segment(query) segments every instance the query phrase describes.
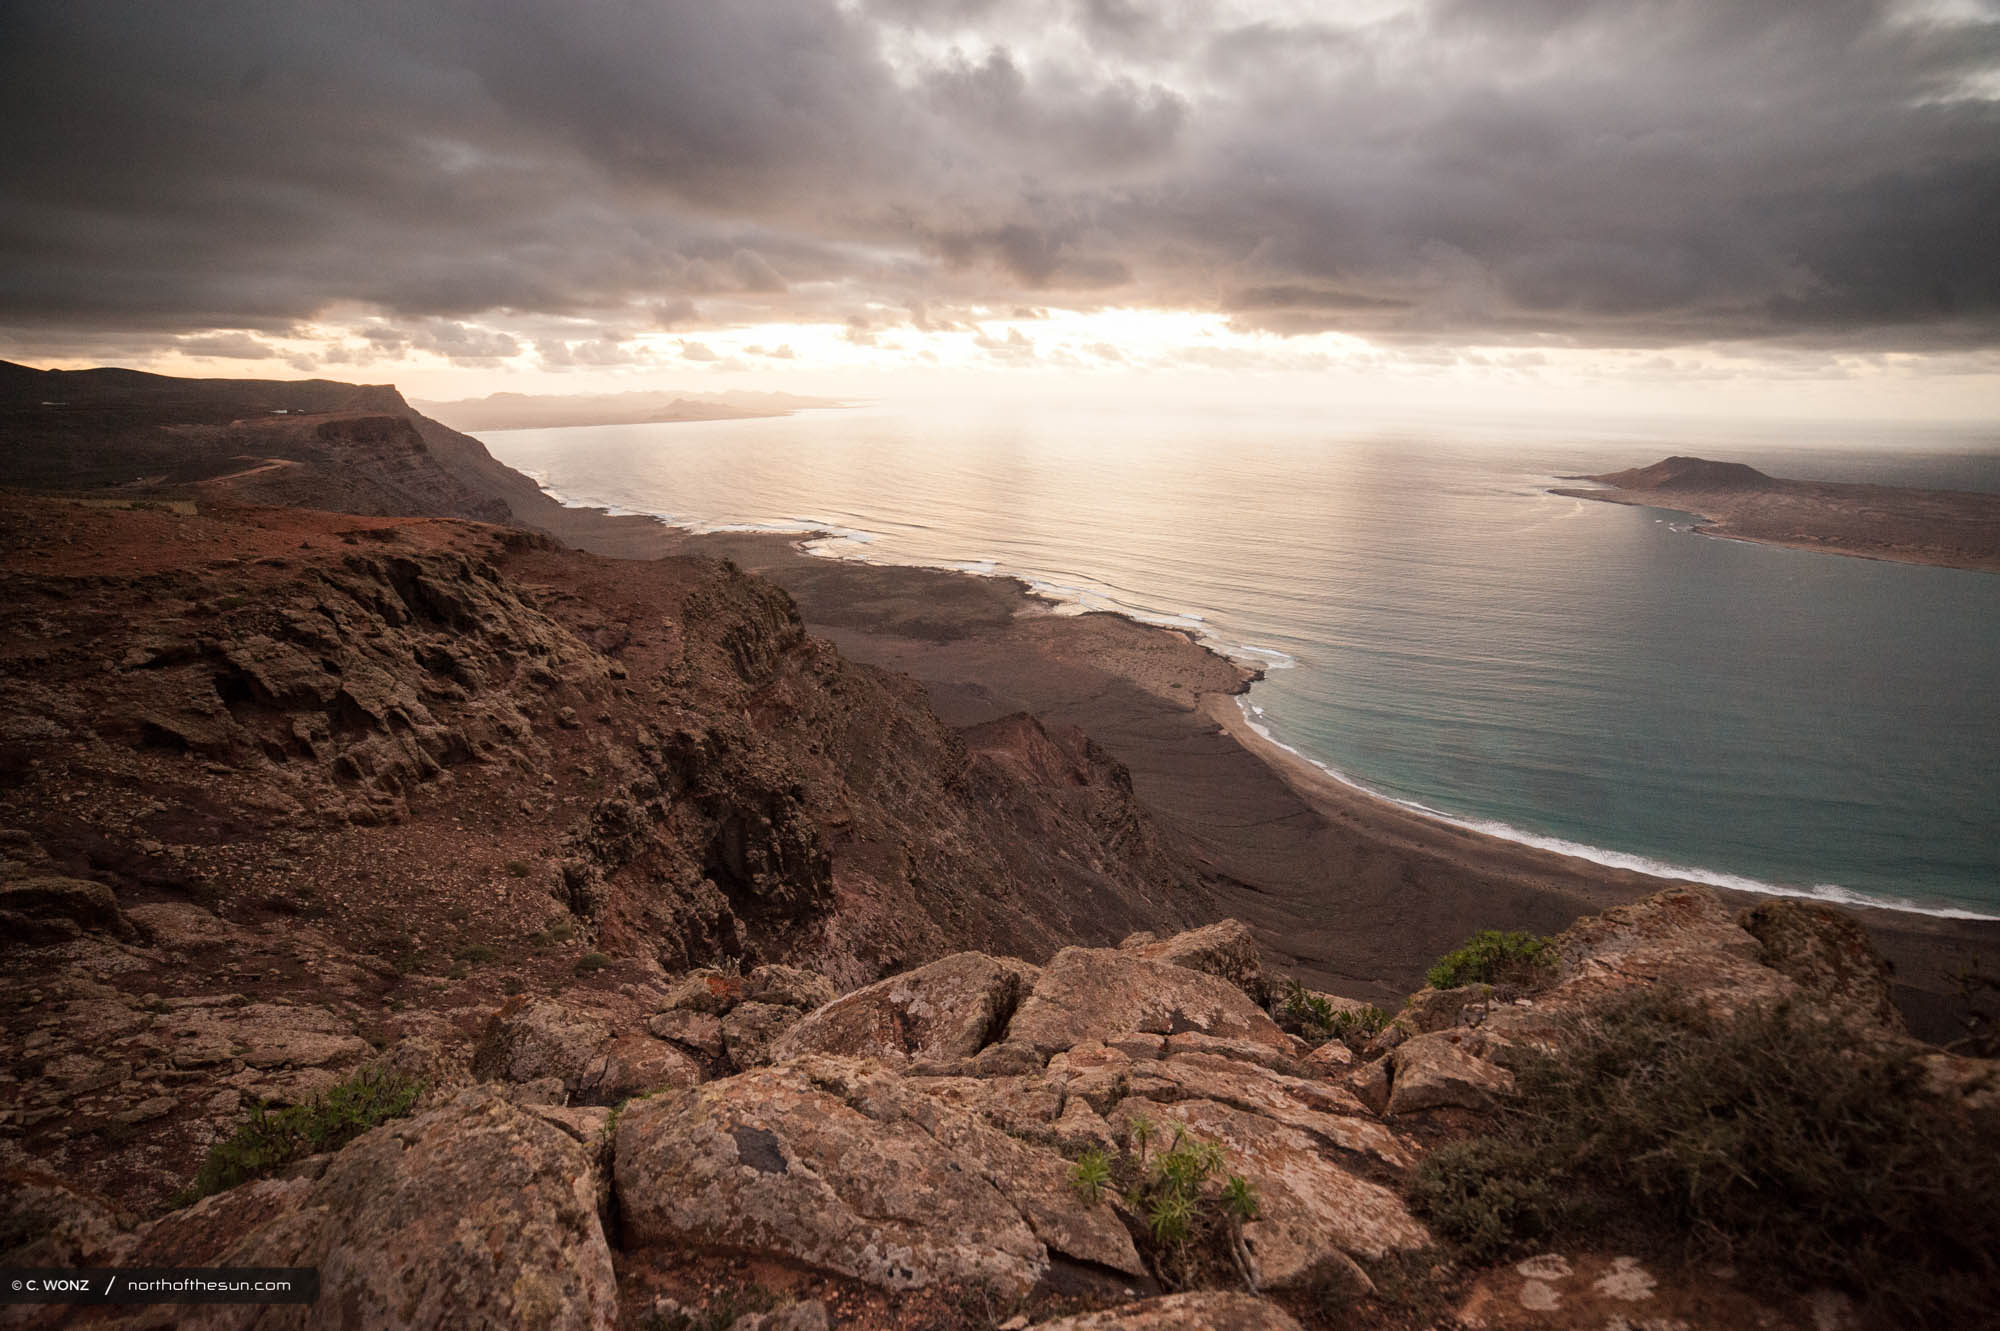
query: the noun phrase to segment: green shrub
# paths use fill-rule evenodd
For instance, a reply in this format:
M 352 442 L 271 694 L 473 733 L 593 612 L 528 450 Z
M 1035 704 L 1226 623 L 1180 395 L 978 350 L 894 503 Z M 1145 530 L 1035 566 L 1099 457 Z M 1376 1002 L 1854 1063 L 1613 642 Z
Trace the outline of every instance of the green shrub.
M 1115 1157 L 1097 1148 L 1085 1151 L 1070 1171 L 1070 1185 L 1084 1201 L 1093 1203 L 1109 1196 L 1121 1206 L 1156 1276 L 1167 1286 L 1185 1289 L 1231 1283 L 1247 1269 L 1241 1234 L 1243 1222 L 1256 1218 L 1260 1209 L 1254 1188 L 1242 1175 L 1222 1175 L 1225 1159 L 1221 1147 L 1175 1127 L 1164 1151 L 1151 1149 L 1160 1131 L 1150 1119 L 1136 1115 L 1128 1121 L 1124 1146 Z
M 519 859 L 513 859 L 506 862 L 504 866 L 506 873 L 516 878 L 527 878 L 530 873 L 530 866 L 526 861 Z
M 1274 1010 L 1274 1018 L 1282 1029 L 1300 1036 L 1312 1044 L 1320 1044 L 1330 1039 L 1368 1038 L 1379 1032 L 1391 1019 L 1391 1014 L 1371 1005 L 1356 1009 L 1338 1009 L 1324 997 L 1313 993 L 1295 980 L 1287 980 L 1285 990 Z
M 1285 991 L 1274 1013 L 1277 1023 L 1282 1029 L 1300 1036 L 1313 1044 L 1322 1043 L 1333 1036 L 1337 1015 L 1332 1005 L 1324 998 L 1309 991 L 1295 979 L 1286 980 Z
M 1092 1148 L 1084 1153 L 1071 1168 L 1069 1179 L 1072 1188 L 1085 1203 L 1096 1203 L 1111 1186 L 1110 1160 L 1102 1149 Z
M 1516 1070 L 1518 1093 L 1499 1107 L 1490 1135 L 1433 1152 L 1412 1179 L 1411 1200 L 1439 1234 L 1481 1259 L 1554 1239 L 1600 1239 L 1608 1226 L 1633 1227 L 1698 1254 L 1720 1256 L 1765 1278 L 1840 1285 L 1911 1324 L 1966 1325 L 2000 1298 L 2000 1115 L 1971 1113 L 1928 1094 L 1911 1049 L 1858 1043 L 1849 1027 L 1795 1003 L 1715 1017 L 1672 991 L 1645 990 L 1612 999 L 1570 1024 L 1557 1052 L 1527 1056 Z
M 460 949 L 455 955 L 456 960 L 474 965 L 491 963 L 497 959 L 499 953 L 492 946 L 481 944 L 473 944 Z
M 421 1083 L 389 1073 L 361 1072 L 306 1103 L 271 1112 L 260 1104 L 229 1138 L 215 1145 L 180 1200 L 183 1205 L 273 1172 L 307 1156 L 338 1149 L 378 1124 L 409 1113 L 424 1089 Z
M 1361 1008 L 1340 1011 L 1335 1014 L 1333 1024 L 1333 1037 L 1345 1040 L 1352 1039 L 1366 1040 L 1381 1032 L 1392 1019 L 1392 1014 L 1376 1006 L 1368 1005 Z
M 1428 970 L 1426 978 L 1432 987 L 1442 990 L 1473 984 L 1532 984 L 1542 978 L 1555 959 L 1546 940 L 1518 931 L 1489 930 L 1481 930 L 1459 948 L 1443 956 Z
M 574 967 L 575 973 L 579 975 L 590 975 L 602 970 L 609 966 L 612 960 L 608 955 L 600 952 L 593 951 L 586 953 L 577 960 Z

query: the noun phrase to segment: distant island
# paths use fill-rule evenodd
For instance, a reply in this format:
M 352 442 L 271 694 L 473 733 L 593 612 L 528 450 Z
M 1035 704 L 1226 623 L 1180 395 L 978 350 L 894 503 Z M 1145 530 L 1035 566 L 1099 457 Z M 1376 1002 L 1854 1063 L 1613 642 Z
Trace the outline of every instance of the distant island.
M 1559 488 L 1555 494 L 1629 505 L 1663 507 L 1691 513 L 1705 520 L 1699 531 L 1722 537 L 1877 559 L 1975 570 L 2000 571 L 2000 494 L 1924 490 L 1886 486 L 1803 481 L 1773 477 L 1744 464 L 1675 455 L 1650 466 L 1599 475 L 1563 478 L 1596 482 L 1607 489 Z
M 588 395 L 534 395 L 500 391 L 482 398 L 440 402 L 413 401 L 414 408 L 460 431 L 499 430 L 744 419 L 783 416 L 800 409 L 845 406 L 840 400 L 774 392 L 731 390 L 716 394 L 682 394 L 670 390 Z

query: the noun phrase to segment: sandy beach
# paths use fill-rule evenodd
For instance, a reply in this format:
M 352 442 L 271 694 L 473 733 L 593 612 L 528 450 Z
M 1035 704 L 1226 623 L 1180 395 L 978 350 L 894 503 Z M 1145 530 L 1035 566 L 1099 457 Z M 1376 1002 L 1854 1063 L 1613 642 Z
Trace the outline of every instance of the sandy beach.
M 1082 729 L 1131 770 L 1135 792 L 1170 833 L 1183 839 L 1211 876 L 1221 910 L 1250 922 L 1273 958 L 1307 984 L 1374 1001 L 1400 1000 L 1437 956 L 1484 926 L 1554 932 L 1579 916 L 1646 895 L 1674 880 L 1606 866 L 1458 826 L 1349 786 L 1253 732 L 1237 702 L 1255 675 L 1177 632 L 1102 613 L 1062 614 L 1015 579 L 924 568 L 875 565 L 807 555 L 800 534 L 690 533 L 647 519 L 565 508 L 530 519 L 595 553 L 642 558 L 674 553 L 726 557 L 781 584 L 796 598 L 809 627 L 852 658 L 916 677 L 946 721 L 968 726 L 1023 710 Z M 1898 1000 L 1916 1030 L 1935 1040 L 1956 1036 L 1957 974 L 1972 964 L 2000 970 L 2000 922 L 1952 920 L 1887 909 L 1850 907 L 1897 969 Z M 1762 898 L 1730 892 L 1747 907 Z

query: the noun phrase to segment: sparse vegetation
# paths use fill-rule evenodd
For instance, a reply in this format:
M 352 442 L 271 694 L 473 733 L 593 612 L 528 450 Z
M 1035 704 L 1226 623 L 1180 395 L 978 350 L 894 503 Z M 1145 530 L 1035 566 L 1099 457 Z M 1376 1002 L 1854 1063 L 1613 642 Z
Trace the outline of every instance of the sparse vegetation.
M 490 946 L 482 944 L 473 944 L 460 949 L 455 955 L 456 960 L 472 965 L 489 964 L 498 958 L 498 951 Z
M 1308 990 L 1295 979 L 1289 979 L 1273 1015 L 1282 1029 L 1300 1036 L 1313 1044 L 1322 1043 L 1333 1036 L 1336 1011 L 1326 999 Z
M 529 864 L 525 861 L 520 859 L 513 859 L 506 862 L 504 866 L 506 872 L 511 876 L 517 878 L 527 878 L 531 871 Z
M 1111 1186 L 1112 1180 L 1109 1156 L 1101 1149 L 1091 1147 L 1075 1162 L 1070 1173 L 1070 1185 L 1084 1202 L 1093 1203 L 1099 1201 Z
M 1479 931 L 1462 946 L 1443 956 L 1427 971 L 1427 983 L 1440 990 L 1481 983 L 1532 986 L 1544 978 L 1555 960 L 1546 940 L 1520 931 L 1487 930 Z
M 1372 1004 L 1357 1008 L 1337 1008 L 1324 997 L 1308 990 L 1296 980 L 1288 980 L 1273 1014 L 1280 1027 L 1316 1045 L 1335 1039 L 1352 1042 L 1365 1041 L 1378 1033 L 1391 1020 L 1391 1014 Z
M 274 1111 L 258 1106 L 230 1137 L 212 1147 L 204 1163 L 179 1200 L 184 1205 L 277 1170 L 312 1155 L 338 1149 L 375 1126 L 410 1112 L 423 1090 L 422 1083 L 392 1074 L 363 1071 L 303 1104 Z
M 1160 1282 L 1174 1288 L 1197 1288 L 1240 1280 L 1249 1285 L 1247 1262 L 1242 1246 L 1241 1225 L 1260 1213 L 1255 1188 L 1242 1175 L 1223 1175 L 1224 1154 L 1220 1146 L 1175 1127 L 1165 1150 L 1152 1150 L 1159 1131 L 1150 1119 L 1136 1115 L 1128 1121 L 1124 1146 L 1115 1158 L 1098 1147 L 1085 1151 L 1071 1169 L 1069 1182 L 1080 1198 L 1090 1204 L 1109 1197 L 1120 1203 Z
M 580 976 L 587 976 L 602 970 L 612 964 L 612 958 L 601 952 L 591 951 L 579 957 L 574 967 L 575 973 Z
M 2000 1114 L 1968 1112 L 1924 1092 L 1922 1070 L 1907 1047 L 1866 1044 L 1835 1019 L 1792 1003 L 1718 1018 L 1671 991 L 1646 990 L 1609 1001 L 1572 1022 L 1559 1051 L 1527 1058 L 1517 1070 L 1518 1095 L 1500 1106 L 1489 1134 L 1433 1152 L 1412 1180 L 1412 1201 L 1434 1228 L 1470 1259 L 1487 1260 L 1552 1240 L 1633 1229 L 1697 1255 L 1717 1255 L 1770 1279 L 1837 1284 L 1912 1325 L 1970 1325 L 2000 1289 Z

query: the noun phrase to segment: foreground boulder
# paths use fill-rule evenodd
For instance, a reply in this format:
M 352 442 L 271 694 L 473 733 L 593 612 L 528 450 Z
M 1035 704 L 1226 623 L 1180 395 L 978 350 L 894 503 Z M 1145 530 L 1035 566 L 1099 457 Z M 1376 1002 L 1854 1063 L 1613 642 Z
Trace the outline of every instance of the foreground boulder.
M 1447 1031 L 1418 1036 L 1399 1045 L 1390 1057 L 1393 1064 L 1393 1077 L 1386 1104 L 1386 1113 L 1397 1115 L 1447 1107 L 1478 1110 L 1490 1107 L 1496 1096 L 1504 1095 L 1515 1087 L 1512 1073 L 1465 1050 L 1453 1036 L 1457 1033 Z
M 1304 1047 L 1275 1024 L 1268 1014 L 1233 983 L 1203 972 L 1122 950 L 1064 948 L 1046 965 L 1008 1027 L 1007 1040 L 1042 1057 L 1090 1041 L 1107 1041 L 1129 1033 L 1172 1035 L 1188 1032 L 1256 1045 L 1291 1058 L 1304 1052 Z
M 1163 940 L 1137 942 L 1130 940 L 1120 948 L 1144 959 L 1162 961 L 1215 976 L 1236 986 L 1257 1004 L 1268 1007 L 1272 999 L 1272 986 L 1263 969 L 1261 951 L 1246 925 L 1236 919 L 1228 919 Z
M 599 1217 L 597 1154 L 573 1135 L 485 1089 L 474 1089 L 435 1111 L 375 1128 L 326 1160 L 319 1176 L 260 1181 L 204 1200 L 142 1229 L 124 1265 L 315 1266 L 321 1271 L 321 1299 L 299 1313 L 302 1327 L 362 1326 L 408 1331 L 504 1326 L 558 1329 L 610 1328 L 616 1324 L 617 1292 L 610 1251 Z M 200 1325 L 248 1328 L 273 1311 L 253 1304 L 201 1308 Z M 164 1306 L 135 1311 L 127 1326 L 190 1325 L 189 1309 Z
M 632 1243 L 695 1243 L 761 1251 L 893 1289 L 978 1280 L 1019 1296 L 1035 1288 L 1059 1256 L 1143 1278 L 1145 1270 L 1125 1229 L 1107 1208 L 1087 1206 L 1069 1189 L 1064 1158 L 1019 1143 L 973 1114 L 930 1096 L 876 1063 L 808 1055 L 787 1063 L 634 1104 L 620 1117 L 615 1144 L 615 1186 L 623 1232 Z

